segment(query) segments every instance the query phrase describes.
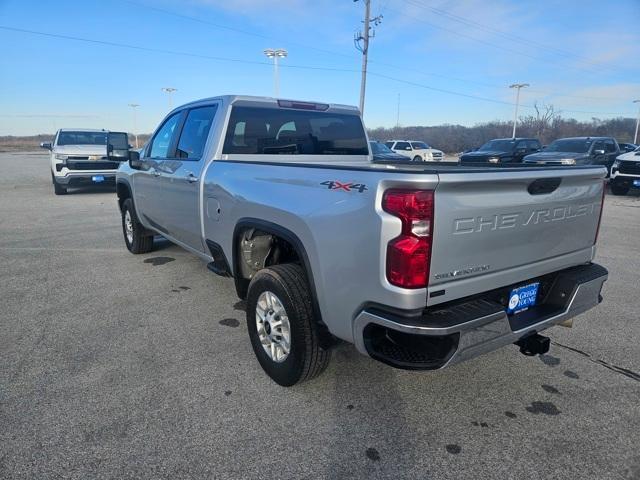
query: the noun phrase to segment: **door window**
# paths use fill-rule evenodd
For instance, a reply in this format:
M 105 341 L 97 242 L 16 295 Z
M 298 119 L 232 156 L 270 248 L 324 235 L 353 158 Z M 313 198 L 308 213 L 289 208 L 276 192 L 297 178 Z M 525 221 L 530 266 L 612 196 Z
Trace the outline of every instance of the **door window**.
M 397 142 L 394 149 L 397 150 L 410 151 L 411 149 L 411 147 L 409 143 L 407 142 Z
M 191 109 L 187 116 L 181 133 L 176 152 L 176 158 L 196 160 L 201 158 L 215 114 L 217 107 L 215 104 L 210 106 L 202 107 Z
M 168 158 L 170 145 L 182 116 L 182 112 L 178 112 L 167 119 L 160 129 L 153 138 L 150 148 L 150 158 Z
M 608 153 L 615 153 L 616 151 L 615 145 L 613 141 L 611 140 L 606 140 L 605 143 L 605 151 Z

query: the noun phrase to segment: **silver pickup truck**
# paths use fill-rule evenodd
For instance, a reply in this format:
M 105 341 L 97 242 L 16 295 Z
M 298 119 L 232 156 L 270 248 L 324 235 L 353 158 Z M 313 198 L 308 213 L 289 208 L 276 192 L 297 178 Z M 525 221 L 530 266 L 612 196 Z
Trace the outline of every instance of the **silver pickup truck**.
M 359 111 L 355 107 L 244 96 L 223 96 L 198 101 L 176 108 L 165 118 L 141 153 L 132 150 L 117 172 L 117 190 L 126 247 L 136 255 L 153 249 L 154 235 L 160 235 L 202 258 L 213 273 L 233 278 L 238 296 L 246 300 L 247 330 L 258 361 L 267 374 L 280 385 L 289 386 L 319 374 L 328 363 L 332 346 L 341 341 L 353 343 L 360 352 L 392 366 L 407 369 L 439 369 L 515 342 L 527 356 L 548 352 L 549 340 L 538 332 L 558 324 L 569 326 L 573 317 L 597 305 L 608 271 L 593 262 L 603 202 L 605 169 L 601 167 L 537 167 L 485 168 L 423 164 L 373 163 Z

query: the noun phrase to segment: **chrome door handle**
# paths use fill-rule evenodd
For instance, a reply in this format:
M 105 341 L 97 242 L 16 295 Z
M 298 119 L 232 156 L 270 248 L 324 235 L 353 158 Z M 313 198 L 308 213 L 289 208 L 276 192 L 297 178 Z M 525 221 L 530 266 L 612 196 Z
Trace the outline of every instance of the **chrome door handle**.
M 198 181 L 199 179 L 191 172 L 187 172 L 186 180 L 190 183 L 194 183 Z

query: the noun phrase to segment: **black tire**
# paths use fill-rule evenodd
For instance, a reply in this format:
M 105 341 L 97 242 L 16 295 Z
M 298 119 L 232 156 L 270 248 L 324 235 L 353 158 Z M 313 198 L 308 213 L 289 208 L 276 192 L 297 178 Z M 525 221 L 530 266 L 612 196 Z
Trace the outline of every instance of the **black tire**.
M 56 182 L 54 175 L 52 173 L 52 181 L 54 189 L 54 194 L 57 195 L 63 195 L 67 194 L 67 189 Z
M 262 368 L 275 382 L 282 386 L 291 386 L 313 378 L 323 372 L 328 364 L 331 352 L 321 348 L 317 323 L 313 311 L 307 279 L 303 269 L 297 264 L 283 264 L 270 267 L 259 271 L 249 284 L 246 308 L 246 315 L 248 331 L 254 352 Z M 259 339 L 256 321 L 256 306 L 261 293 L 269 291 L 276 295 L 284 307 L 290 324 L 291 338 L 290 352 L 283 362 L 277 363 L 268 356 Z
M 617 186 L 612 184 L 611 186 L 610 184 L 611 193 L 614 195 L 619 196 L 623 196 L 627 194 L 631 188 L 627 187 Z
M 416 155 L 417 156 L 413 157 L 412 161 L 417 162 L 422 162 L 423 160 L 424 159 L 420 156 Z
M 150 252 L 153 247 L 153 235 L 148 232 L 140 223 L 136 215 L 132 199 L 128 198 L 123 202 L 121 211 L 123 234 L 126 246 L 129 251 L 134 254 L 142 254 Z M 125 225 L 127 213 L 130 215 L 132 230 L 132 240 L 129 239 L 127 233 L 126 225 Z

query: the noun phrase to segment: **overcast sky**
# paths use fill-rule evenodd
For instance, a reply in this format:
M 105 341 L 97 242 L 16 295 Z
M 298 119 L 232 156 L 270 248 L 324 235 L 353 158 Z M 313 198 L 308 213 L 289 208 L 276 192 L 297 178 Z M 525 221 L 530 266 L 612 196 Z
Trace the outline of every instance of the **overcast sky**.
M 364 3 L 347 0 L 105 0 L 98 2 L 67 0 L 45 2 L 30 0 L 0 0 L 0 41 L 4 48 L 0 61 L 0 135 L 46 134 L 64 126 L 134 130 L 130 103 L 138 103 L 138 132 L 151 132 L 168 110 L 168 99 L 161 87 L 175 87 L 174 106 L 194 99 L 223 94 L 273 95 L 273 68 L 262 52 L 266 48 L 286 48 L 290 54 L 281 67 L 281 97 L 358 105 L 361 56 L 353 45 L 354 30 L 361 28 Z M 384 15 L 371 43 L 365 121 L 368 127 L 396 125 L 399 97 L 400 125 L 471 124 L 497 119 L 511 120 L 515 92 L 507 87 L 513 82 L 529 82 L 531 87 L 522 91 L 522 114 L 530 113 L 534 101 L 553 104 L 564 116 L 584 119 L 637 115 L 632 100 L 640 97 L 640 0 L 582 1 L 425 0 L 372 0 L 372 15 Z

